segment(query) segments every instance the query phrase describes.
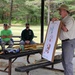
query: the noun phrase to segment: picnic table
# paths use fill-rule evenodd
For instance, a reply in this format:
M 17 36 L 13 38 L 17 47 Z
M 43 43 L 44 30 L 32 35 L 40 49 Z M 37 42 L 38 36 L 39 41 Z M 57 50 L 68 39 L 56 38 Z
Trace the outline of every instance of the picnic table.
M 0 71 L 8 73 L 8 75 L 11 75 L 11 72 L 12 64 L 17 58 L 29 55 L 42 52 L 42 49 L 39 49 L 35 50 L 26 50 L 26 51 L 14 54 L 9 53 L 11 54 L 0 54 L 0 59 L 8 60 L 8 64 L 6 68 L 4 70 L 0 70 Z
M 0 54 L 0 59 L 8 60 L 8 64 L 7 67 L 6 66 L 4 70 L 0 70 L 0 71 L 8 73 L 8 75 L 11 75 L 11 68 L 12 68 L 12 63 L 18 58 L 20 57 L 27 56 L 27 60 L 29 64 L 29 56 L 33 54 L 40 53 L 41 55 L 43 48 L 34 49 L 34 50 L 33 49 L 29 49 L 19 53 L 15 53 L 15 54 L 9 53 L 9 54 Z M 58 46 L 57 49 L 60 49 L 61 48 L 61 46 Z M 50 64 L 47 62 L 47 65 Z M 54 64 L 52 64 L 52 68 Z M 57 63 L 59 62 L 57 61 Z M 31 46 L 30 46 L 31 47 Z M 36 66 L 36 65 L 35 65 Z M 39 67 L 40 67 L 40 66 Z M 31 68 L 31 67 L 30 67 Z M 37 68 L 37 67 L 36 68 Z M 28 71 L 27 71 L 28 72 Z

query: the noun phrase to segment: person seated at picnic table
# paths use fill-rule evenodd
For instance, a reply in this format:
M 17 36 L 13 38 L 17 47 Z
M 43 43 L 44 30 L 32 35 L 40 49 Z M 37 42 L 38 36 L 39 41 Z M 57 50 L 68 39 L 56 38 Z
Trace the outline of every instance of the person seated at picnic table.
M 30 25 L 31 24 L 27 23 L 25 25 L 26 28 L 21 32 L 21 38 L 20 45 L 31 44 L 35 44 L 35 42 L 33 40 L 34 35 L 33 30 L 30 29 Z
M 1 30 L 1 44 L 2 50 L 5 50 L 5 45 L 8 44 L 9 45 L 8 48 L 12 48 L 12 47 L 14 43 L 11 39 L 12 39 L 12 32 L 9 28 L 9 25 L 8 24 L 4 24 L 3 27 L 5 29 Z

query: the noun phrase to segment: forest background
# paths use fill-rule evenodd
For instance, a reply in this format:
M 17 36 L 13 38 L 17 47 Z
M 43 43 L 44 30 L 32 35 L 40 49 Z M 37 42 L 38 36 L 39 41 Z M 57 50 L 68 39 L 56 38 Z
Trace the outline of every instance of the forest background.
M 22 25 L 26 23 L 27 22 L 28 22 L 33 25 L 40 25 L 41 13 L 41 0 L 13 0 L 12 14 L 11 23 L 14 24 L 22 24 Z M 74 11 L 75 9 L 75 1 L 73 0 L 50 0 L 50 3 L 48 2 L 49 0 L 43 0 L 45 1 L 44 12 L 44 24 L 47 25 L 48 11 L 49 10 L 48 7 L 50 5 L 50 19 L 53 17 L 59 17 L 57 10 L 57 7 L 62 4 L 65 4 L 69 6 L 70 7 L 70 11 L 73 13 L 71 13 L 75 19 Z M 0 0 L 0 23 L 8 23 L 9 21 L 10 14 L 10 10 L 11 0 Z

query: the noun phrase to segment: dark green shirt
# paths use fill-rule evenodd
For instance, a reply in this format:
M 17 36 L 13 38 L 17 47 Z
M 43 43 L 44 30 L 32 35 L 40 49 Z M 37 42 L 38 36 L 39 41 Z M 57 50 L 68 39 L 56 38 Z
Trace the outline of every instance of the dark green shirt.
M 32 41 L 32 40 L 34 36 L 34 34 L 32 30 L 30 29 L 28 30 L 24 29 L 21 34 L 21 40 L 25 41 L 26 40 Z

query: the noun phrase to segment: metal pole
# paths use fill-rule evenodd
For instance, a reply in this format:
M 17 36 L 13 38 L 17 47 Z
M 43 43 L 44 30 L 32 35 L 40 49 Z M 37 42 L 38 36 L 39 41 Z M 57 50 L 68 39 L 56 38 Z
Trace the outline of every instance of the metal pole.
M 41 43 L 43 43 L 44 33 L 44 0 L 41 0 Z
M 9 23 L 10 27 L 11 25 L 12 13 L 13 4 L 13 0 L 10 0 L 10 12 Z

